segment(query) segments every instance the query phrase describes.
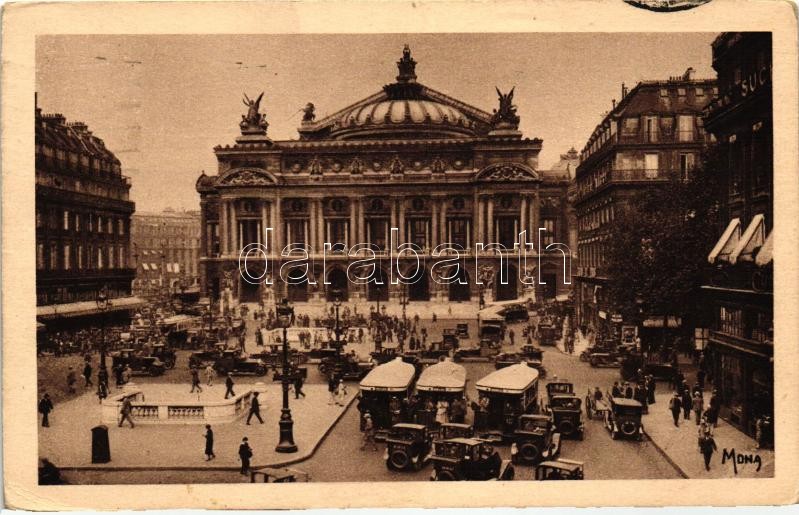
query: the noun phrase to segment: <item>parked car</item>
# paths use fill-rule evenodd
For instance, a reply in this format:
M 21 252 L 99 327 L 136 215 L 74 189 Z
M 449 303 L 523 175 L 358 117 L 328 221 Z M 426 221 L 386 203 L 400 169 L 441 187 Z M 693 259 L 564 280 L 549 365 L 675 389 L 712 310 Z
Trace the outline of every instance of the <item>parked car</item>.
M 535 476 L 535 480 L 539 481 L 546 480 L 584 480 L 584 462 L 560 458 L 559 459 L 550 461 L 545 461 L 541 463 L 536 467 Z
M 166 367 L 157 357 L 149 356 L 142 356 L 138 354 L 132 349 L 121 349 L 120 351 L 111 354 L 112 360 L 112 367 L 130 367 L 133 375 L 142 375 L 159 376 L 165 373 Z
M 188 363 L 189 367 L 203 368 L 209 364 L 214 364 L 222 355 L 226 348 L 226 343 L 215 343 L 212 348 L 205 350 L 192 352 L 189 357 Z
M 460 348 L 455 351 L 453 358 L 456 361 L 460 361 L 465 359 L 469 359 L 487 361 L 493 356 L 499 354 L 500 344 L 492 339 L 481 339 L 477 347 Z
M 170 349 L 164 344 L 154 344 L 149 355 L 157 358 L 164 363 L 165 369 L 170 369 L 174 368 L 177 360 L 177 356 L 174 350 Z
M 538 326 L 538 330 L 540 345 L 545 346 L 555 346 L 557 342 L 557 332 L 555 326 L 549 323 L 540 323 Z
M 224 375 L 231 373 L 238 375 L 245 374 L 253 374 L 259 376 L 264 376 L 267 372 L 267 365 L 258 359 L 245 358 L 239 350 L 225 350 L 222 354 L 216 361 L 213 366 L 219 375 Z
M 515 470 L 510 460 L 502 459 L 491 444 L 477 439 L 467 438 L 453 438 L 453 439 L 434 441 L 434 453 L 432 457 L 434 468 L 430 480 L 441 481 L 480 480 L 512 480 L 515 474 Z
M 365 377 L 374 367 L 373 362 L 360 362 L 349 356 L 342 355 L 338 357 L 324 358 L 319 364 L 318 368 L 321 373 L 328 376 L 332 375 L 340 378 L 346 381 L 359 381 Z
M 425 425 L 401 423 L 393 425 L 386 437 L 386 449 L 384 457 L 388 470 L 419 470 L 429 461 L 432 442 L 432 438 Z
M 506 322 L 510 323 L 520 321 L 525 321 L 529 320 L 529 316 L 527 308 L 524 304 L 511 304 L 504 308 L 499 311 L 500 314 L 505 317 Z
M 444 440 L 456 438 L 470 438 L 474 437 L 474 429 L 472 425 L 457 423 L 442 423 L 439 428 L 439 439 Z
M 638 401 L 625 398 L 611 397 L 609 407 L 604 413 L 604 423 L 614 440 L 622 436 L 629 438 L 634 438 L 640 440 L 643 438 L 643 428 L 641 420 L 643 408 Z
M 545 415 L 521 415 L 518 428 L 514 433 L 514 441 L 511 448 L 512 463 L 519 464 L 533 465 L 542 461 L 552 459 L 560 454 L 560 434 L 556 432 L 550 417 Z

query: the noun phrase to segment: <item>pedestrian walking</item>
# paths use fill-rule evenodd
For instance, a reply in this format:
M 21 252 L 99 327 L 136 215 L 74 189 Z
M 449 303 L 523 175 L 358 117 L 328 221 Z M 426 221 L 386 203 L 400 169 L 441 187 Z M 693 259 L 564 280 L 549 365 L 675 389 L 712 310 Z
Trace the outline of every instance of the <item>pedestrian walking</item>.
M 375 439 L 375 429 L 373 421 L 369 412 L 364 413 L 363 440 L 360 449 L 364 450 L 367 444 L 370 443 L 372 447 L 372 450 L 377 450 Z
M 103 386 L 106 392 L 108 391 L 108 380 L 109 378 L 107 368 L 101 367 L 98 373 L 98 387 Z
M 703 404 L 703 400 L 701 396 L 696 393 L 693 398 L 692 405 L 692 409 L 694 412 L 696 421 L 696 425 L 700 425 L 702 413 L 704 408 Z
M 192 393 L 196 390 L 201 393 L 202 389 L 200 383 L 199 372 L 196 367 L 192 367 L 190 371 L 191 375 L 191 380 L 192 384 L 191 388 L 190 393 Z
M 345 384 L 344 384 L 343 380 L 339 380 L 336 391 L 336 404 L 340 406 L 345 406 L 346 402 L 347 389 Z
M 122 386 L 123 382 L 123 368 L 121 364 L 120 364 L 113 368 L 113 370 L 115 377 L 116 387 L 118 388 Z
M 511 328 L 508 333 L 509 340 L 511 345 L 514 345 L 515 335 L 515 333 L 513 329 Z
M 713 389 L 709 402 L 709 412 L 708 421 L 713 427 L 717 427 L 719 414 L 721 405 L 721 400 L 718 394 L 718 389 Z
M 230 397 L 235 397 L 235 393 L 233 389 L 234 383 L 232 377 L 232 373 L 228 372 L 225 382 L 226 388 L 225 397 L 223 398 L 228 399 L 230 395 Z
M 337 398 L 336 396 L 338 383 L 335 376 L 332 374 L 329 376 L 328 383 L 329 398 L 328 405 L 336 404 Z
M 648 403 L 653 405 L 656 401 L 656 382 L 655 378 L 649 374 L 647 384 Z
M 684 420 L 690 420 L 690 414 L 693 402 L 692 395 L 690 391 L 686 389 L 683 394 L 681 399 L 682 401 L 682 406 L 684 413 Z M 696 392 L 693 393 L 696 394 Z
M 260 404 L 258 399 L 259 393 L 254 391 L 253 395 L 248 416 L 246 423 L 248 425 L 250 425 L 250 420 L 254 415 L 259 421 L 262 425 L 264 423 L 261 417 L 260 412 Z
M 49 414 L 54 408 L 53 404 L 48 393 L 44 393 L 38 404 L 38 412 L 42 414 L 42 427 L 50 427 L 49 420 Z
M 132 419 L 132 410 L 131 397 L 127 395 L 123 400 L 122 405 L 120 411 L 121 417 L 117 427 L 122 427 L 123 423 L 127 420 L 132 428 L 134 427 L 134 423 Z
M 91 379 L 92 372 L 92 368 L 90 362 L 86 361 L 83 370 L 82 374 L 85 380 L 85 388 L 93 386 L 93 383 Z
M 211 426 L 207 424 L 205 427 L 206 428 L 205 439 L 205 449 L 206 461 L 210 461 L 216 457 L 213 450 L 214 442 L 214 434 Z
M 679 427 L 679 420 L 682 409 L 682 400 L 678 393 L 675 392 L 669 403 L 669 410 L 671 411 L 673 418 L 675 427 Z
M 77 382 L 76 374 L 73 368 L 69 366 L 66 378 L 67 387 L 68 393 L 72 394 L 76 393 L 75 387 L 75 383 Z
M 249 445 L 247 437 L 244 437 L 239 447 L 238 453 L 241 463 L 240 474 L 245 475 L 249 474 L 250 466 L 250 461 L 253 455 L 252 449 Z
M 699 447 L 704 459 L 705 467 L 708 472 L 710 469 L 710 464 L 711 458 L 714 452 L 717 448 L 715 441 L 712 435 L 707 432 L 700 440 Z
M 206 384 L 210 387 L 213 386 L 213 381 L 215 374 L 215 372 L 212 365 L 208 364 L 205 369 Z
M 295 399 L 299 399 L 301 395 L 304 399 L 307 395 L 302 391 L 303 383 L 303 378 L 301 374 L 297 373 L 294 380 L 294 385 Z
M 704 368 L 700 367 L 697 372 L 697 380 L 698 384 L 702 390 L 704 389 L 706 372 Z

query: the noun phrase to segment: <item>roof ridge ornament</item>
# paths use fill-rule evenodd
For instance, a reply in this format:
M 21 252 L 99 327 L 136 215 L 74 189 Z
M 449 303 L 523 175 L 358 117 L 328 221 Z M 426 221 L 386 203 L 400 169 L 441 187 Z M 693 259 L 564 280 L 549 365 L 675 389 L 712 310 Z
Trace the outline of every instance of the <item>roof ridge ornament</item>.
M 404 46 L 402 58 L 397 63 L 399 74 L 396 78 L 397 82 L 404 83 L 415 82 L 417 78 L 415 71 L 416 61 L 411 56 L 411 52 L 407 42 Z

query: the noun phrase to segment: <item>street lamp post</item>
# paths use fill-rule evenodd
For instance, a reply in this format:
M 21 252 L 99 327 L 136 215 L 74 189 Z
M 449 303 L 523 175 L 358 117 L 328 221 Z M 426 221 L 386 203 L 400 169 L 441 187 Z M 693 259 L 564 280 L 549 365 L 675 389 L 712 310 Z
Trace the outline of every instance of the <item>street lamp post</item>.
M 335 309 L 335 313 L 336 319 L 334 328 L 335 340 L 334 344 L 336 352 L 336 357 L 339 358 L 341 353 L 342 344 L 341 339 L 341 330 L 339 310 L 341 305 L 341 291 L 337 289 L 333 291 L 333 302 Z
M 290 372 L 290 368 L 288 356 L 288 343 L 287 330 L 293 321 L 294 317 L 294 311 L 293 307 L 289 305 L 288 299 L 284 298 L 279 306 L 277 306 L 277 317 L 283 328 L 282 375 L 281 373 L 282 393 L 282 406 L 279 424 L 280 440 L 275 450 L 280 453 L 295 453 L 298 449 L 293 438 L 293 422 L 289 405 L 289 386 L 293 378 L 293 373 Z
M 106 325 L 106 314 L 111 305 L 111 300 L 108 298 L 107 289 L 104 285 L 98 292 L 96 298 L 96 303 L 99 311 L 102 313 L 101 318 L 101 331 L 100 354 L 100 369 L 107 376 L 106 353 L 105 327 Z

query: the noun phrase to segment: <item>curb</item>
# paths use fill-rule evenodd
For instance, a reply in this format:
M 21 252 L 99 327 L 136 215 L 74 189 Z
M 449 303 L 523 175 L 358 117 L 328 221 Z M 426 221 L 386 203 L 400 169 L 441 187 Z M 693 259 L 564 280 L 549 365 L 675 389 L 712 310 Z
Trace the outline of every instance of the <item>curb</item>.
M 58 468 L 62 471 L 75 472 L 97 471 L 102 472 L 138 471 L 240 471 L 240 466 L 211 466 L 207 467 L 189 466 L 112 466 L 99 466 L 95 467 L 89 466 L 64 466 Z M 353 396 L 341 412 L 330 425 L 310 451 L 305 454 L 282 461 L 278 461 L 259 465 L 253 465 L 249 468 L 254 471 L 266 468 L 271 468 L 282 467 L 302 462 L 311 458 L 326 439 L 341 419 L 348 411 L 353 402 L 357 399 L 357 394 Z
M 650 437 L 644 426 L 644 433 L 646 436 L 648 441 L 652 443 L 655 448 L 663 457 L 678 473 L 683 479 L 691 479 L 682 468 L 660 447 L 655 440 Z

